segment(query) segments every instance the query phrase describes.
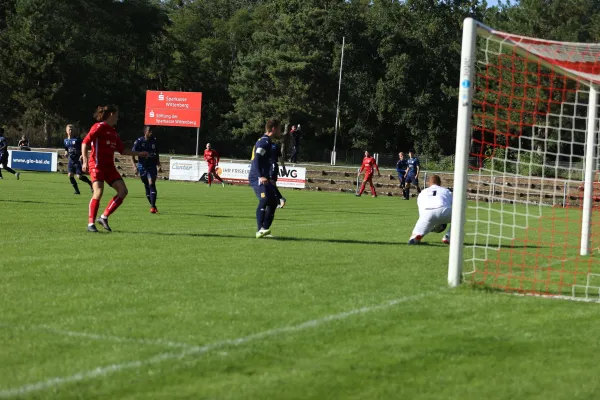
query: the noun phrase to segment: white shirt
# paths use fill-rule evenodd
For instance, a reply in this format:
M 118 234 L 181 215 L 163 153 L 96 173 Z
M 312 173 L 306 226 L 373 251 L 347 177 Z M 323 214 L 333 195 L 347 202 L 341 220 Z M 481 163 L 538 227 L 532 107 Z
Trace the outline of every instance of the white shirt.
M 423 190 L 422 190 L 418 197 L 417 201 L 419 212 L 426 210 L 436 209 L 443 208 L 451 208 L 453 200 L 453 194 L 446 188 L 437 185 L 433 185 Z

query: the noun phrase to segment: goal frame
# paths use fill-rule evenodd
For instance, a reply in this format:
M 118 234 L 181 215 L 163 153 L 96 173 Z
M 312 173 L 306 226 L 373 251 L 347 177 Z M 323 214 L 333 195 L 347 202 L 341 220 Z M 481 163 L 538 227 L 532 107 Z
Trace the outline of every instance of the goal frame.
M 590 87 L 587 121 L 584 169 L 584 185 L 580 247 L 580 256 L 589 256 L 590 248 L 590 242 L 593 193 L 593 183 L 595 160 L 597 108 L 598 82 L 585 79 L 528 51 L 506 36 L 506 32 L 497 31 L 471 18 L 465 18 L 463 28 L 459 86 L 455 157 L 453 213 L 451 223 L 451 240 L 449 252 L 448 271 L 448 283 L 450 287 L 459 286 L 462 280 L 462 268 L 464 260 L 464 245 L 467 202 L 468 176 L 468 167 L 472 136 L 472 123 L 474 88 L 476 64 L 476 44 L 477 36 L 489 37 L 493 35 L 502 36 L 505 42 L 514 46 L 516 53 L 530 60 L 538 62 L 546 67 L 559 71 L 566 76 Z M 536 39 L 547 43 L 568 44 L 563 42 Z

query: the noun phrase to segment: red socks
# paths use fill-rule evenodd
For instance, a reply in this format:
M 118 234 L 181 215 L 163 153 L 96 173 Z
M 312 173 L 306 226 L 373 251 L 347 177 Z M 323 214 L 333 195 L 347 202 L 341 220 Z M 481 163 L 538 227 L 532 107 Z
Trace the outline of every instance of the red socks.
M 123 199 L 117 196 L 115 196 L 109 203 L 103 214 L 107 218 L 118 209 L 119 206 L 123 203 Z
M 92 198 L 89 204 L 89 224 L 94 224 L 96 219 L 99 207 L 100 201 Z

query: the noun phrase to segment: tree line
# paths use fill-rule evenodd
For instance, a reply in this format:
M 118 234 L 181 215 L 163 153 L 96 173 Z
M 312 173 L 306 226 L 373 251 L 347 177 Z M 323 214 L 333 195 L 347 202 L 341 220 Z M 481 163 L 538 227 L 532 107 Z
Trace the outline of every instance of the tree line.
M 480 0 L 57 0 L 0 0 L 0 126 L 4 126 L 11 137 L 26 133 L 34 146 L 59 146 L 65 123 L 73 123 L 84 133 L 92 123 L 91 113 L 98 104 L 117 104 L 122 111 L 119 128 L 122 138 L 130 142 L 142 132 L 146 90 L 203 91 L 201 140 L 214 142 L 225 156 L 245 156 L 268 118 L 277 117 L 285 122 L 302 124 L 304 152 L 309 159 L 332 147 L 342 38 L 345 43 L 338 150 L 367 149 L 377 152 L 393 152 L 412 148 L 433 158 L 454 152 L 462 21 L 469 16 L 502 30 L 547 39 L 597 42 L 600 38 L 600 2 L 589 0 L 524 0 L 492 7 Z M 163 150 L 187 154 L 195 152 L 195 130 L 184 128 L 161 128 L 156 130 Z

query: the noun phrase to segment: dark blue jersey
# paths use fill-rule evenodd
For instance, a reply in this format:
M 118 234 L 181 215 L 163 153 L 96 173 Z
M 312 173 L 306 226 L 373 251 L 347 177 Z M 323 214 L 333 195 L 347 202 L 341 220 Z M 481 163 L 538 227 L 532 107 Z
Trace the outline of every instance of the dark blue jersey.
M 4 136 L 0 136 L 0 154 L 7 152 L 8 143 L 5 137 Z
M 399 174 L 401 173 L 405 173 L 408 167 L 408 160 L 404 159 L 402 160 L 398 160 L 397 164 L 396 165 L 396 169 Z
M 79 138 L 64 138 L 64 147 L 68 154 L 69 159 L 73 161 L 79 161 L 82 154 L 82 140 Z
M 264 135 L 255 143 L 253 157 L 248 178 L 251 184 L 257 184 L 260 177 L 268 178 L 270 176 L 271 166 L 272 143 L 270 137 L 266 135 Z
M 132 150 L 138 152 L 145 151 L 150 155 L 146 158 L 138 157 L 138 165 L 145 169 L 154 168 L 158 165 L 159 155 L 156 137 L 151 137 L 147 140 L 144 135 L 135 141 Z
M 418 173 L 417 172 L 417 168 L 419 167 L 420 169 L 420 163 L 418 158 L 416 157 L 412 157 L 414 158 L 409 158 L 407 162 L 408 166 L 409 173 L 414 174 Z

